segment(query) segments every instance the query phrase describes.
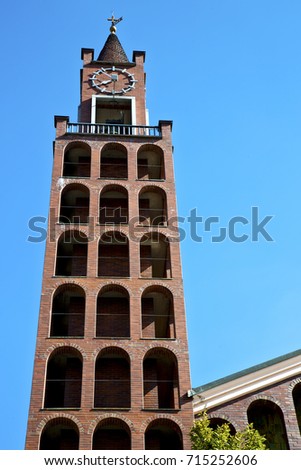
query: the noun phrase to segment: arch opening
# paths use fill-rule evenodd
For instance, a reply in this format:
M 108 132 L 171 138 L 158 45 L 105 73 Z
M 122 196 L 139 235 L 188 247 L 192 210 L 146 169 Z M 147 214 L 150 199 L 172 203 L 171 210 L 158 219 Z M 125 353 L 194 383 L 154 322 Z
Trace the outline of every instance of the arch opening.
M 55 276 L 86 276 L 87 272 L 87 257 L 88 239 L 83 233 L 74 231 L 69 231 L 62 234 L 58 242 L 56 262 L 56 267 Z
M 98 265 L 98 276 L 103 277 L 129 277 L 129 247 L 128 238 L 123 234 L 119 232 L 106 232 L 101 238 L 99 242 Z
M 66 224 L 74 224 L 87 223 L 89 215 L 89 190 L 85 186 L 78 184 L 73 184 L 66 186 L 63 191 L 62 190 L 60 212 L 59 222 Z
M 264 435 L 266 439 L 265 443 L 268 449 L 273 450 L 288 450 L 289 448 L 287 435 L 282 411 L 278 405 L 266 399 L 260 399 L 253 402 L 249 407 L 247 411 L 248 421 L 249 423 L 253 423 L 255 429 L 257 429 L 261 435 Z
M 108 418 L 100 422 L 94 432 L 93 437 L 93 450 L 131 450 L 131 432 L 129 428 L 126 423 L 119 419 L 115 418 Z
M 230 422 L 225 419 L 216 417 L 209 417 L 210 423 L 210 427 L 215 430 L 218 427 L 224 425 L 222 424 L 226 424 L 229 426 L 230 432 L 231 435 L 235 435 L 236 433 L 235 427 Z
M 160 188 L 152 188 L 146 188 L 140 192 L 139 197 L 139 224 L 147 226 L 166 226 L 167 222 L 167 212 L 166 195 L 164 191 Z
M 172 294 L 165 288 L 153 286 L 147 289 L 143 294 L 141 300 L 142 324 L 142 337 L 147 338 L 175 338 L 174 307 Z
M 85 291 L 80 287 L 75 285 L 69 284 L 68 285 L 60 286 L 55 293 L 53 298 L 52 309 L 50 335 L 52 337 L 84 336 L 85 308 Z
M 171 278 L 170 248 L 168 239 L 164 235 L 157 233 L 152 233 L 143 236 L 140 243 L 140 273 L 141 277 L 152 278 Z
M 143 361 L 143 374 L 144 396 L 144 409 L 179 409 L 179 392 L 178 371 L 178 367 L 176 358 L 172 352 L 163 348 L 154 348 L 148 352 Z
M 100 196 L 99 211 L 99 223 L 108 225 L 109 224 L 128 224 L 128 194 L 125 188 L 115 185 L 107 187 L 103 190 Z
M 42 432 L 41 436 L 39 450 L 79 450 L 79 432 L 78 428 L 74 422 L 69 419 L 65 418 L 55 418 L 47 423 Z
M 114 347 L 106 348 L 98 355 L 95 366 L 95 382 L 94 405 L 95 408 L 109 408 L 113 409 L 118 408 L 130 408 L 131 404 L 130 377 L 130 361 L 126 352 L 120 348 Z
M 82 372 L 82 359 L 80 353 L 72 347 L 61 347 L 54 351 L 49 359 L 47 366 L 46 383 L 44 406 L 46 408 L 80 408 L 81 402 Z
M 129 296 L 127 291 L 121 287 L 112 285 L 113 286 L 108 286 L 99 293 L 97 301 L 96 337 L 114 337 L 121 338 L 130 336 L 130 317 Z
M 103 149 L 101 154 L 100 177 L 108 179 L 128 179 L 127 156 L 127 152 L 126 148 L 121 145 L 117 144 L 107 144 Z
M 77 178 L 82 177 L 90 177 L 91 161 L 91 151 L 90 147 L 84 144 L 79 143 L 75 143 L 68 146 L 65 151 L 64 155 L 63 176 L 71 178 L 73 177 Z
M 145 450 L 183 450 L 183 443 L 182 432 L 177 424 L 167 419 L 158 419 L 150 423 L 145 433 Z
M 164 159 L 164 155 L 162 149 L 153 145 L 144 145 L 139 149 L 137 159 L 137 167 L 138 179 L 149 180 L 164 180 L 165 178 Z

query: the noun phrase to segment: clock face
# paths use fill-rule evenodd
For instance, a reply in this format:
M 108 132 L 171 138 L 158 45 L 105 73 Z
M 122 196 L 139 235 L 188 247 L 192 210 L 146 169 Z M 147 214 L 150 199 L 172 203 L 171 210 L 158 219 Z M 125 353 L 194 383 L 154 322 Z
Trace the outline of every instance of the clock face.
M 114 66 L 110 67 L 104 67 L 94 72 L 90 79 L 92 83 L 92 87 L 98 89 L 101 93 L 108 94 L 124 94 L 130 91 L 135 88 L 135 84 L 137 81 L 132 73 L 128 72 L 125 68 L 120 68 Z

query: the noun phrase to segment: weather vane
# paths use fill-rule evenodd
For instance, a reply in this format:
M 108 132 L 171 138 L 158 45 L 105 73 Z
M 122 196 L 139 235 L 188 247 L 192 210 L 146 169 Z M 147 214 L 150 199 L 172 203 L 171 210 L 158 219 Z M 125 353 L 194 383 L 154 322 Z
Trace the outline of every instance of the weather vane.
M 115 25 L 119 23 L 119 22 L 123 20 L 123 17 L 121 17 L 117 19 L 114 16 L 112 12 L 112 17 L 107 19 L 109 20 L 107 21 L 110 21 L 112 23 L 110 29 L 111 33 L 116 33 L 117 28 L 116 27 Z

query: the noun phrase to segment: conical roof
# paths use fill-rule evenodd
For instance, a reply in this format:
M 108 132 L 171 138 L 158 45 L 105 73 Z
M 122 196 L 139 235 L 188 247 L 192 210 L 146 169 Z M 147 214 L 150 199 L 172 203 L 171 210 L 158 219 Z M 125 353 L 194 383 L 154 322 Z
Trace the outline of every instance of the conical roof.
M 99 55 L 97 60 L 100 61 L 114 63 L 120 63 L 129 62 L 128 58 L 116 34 L 112 32 L 108 37 L 104 46 Z

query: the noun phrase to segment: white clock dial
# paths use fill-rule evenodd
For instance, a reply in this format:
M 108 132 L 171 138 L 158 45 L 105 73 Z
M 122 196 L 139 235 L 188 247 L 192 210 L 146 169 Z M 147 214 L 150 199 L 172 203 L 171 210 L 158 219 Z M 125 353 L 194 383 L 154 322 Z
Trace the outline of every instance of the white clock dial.
M 90 79 L 92 83 L 92 87 L 98 89 L 101 93 L 110 94 L 123 94 L 128 92 L 135 88 L 135 83 L 138 81 L 134 79 L 134 75 L 128 71 L 124 67 L 123 69 L 118 67 L 113 66 L 111 67 L 104 67 L 94 72 Z

